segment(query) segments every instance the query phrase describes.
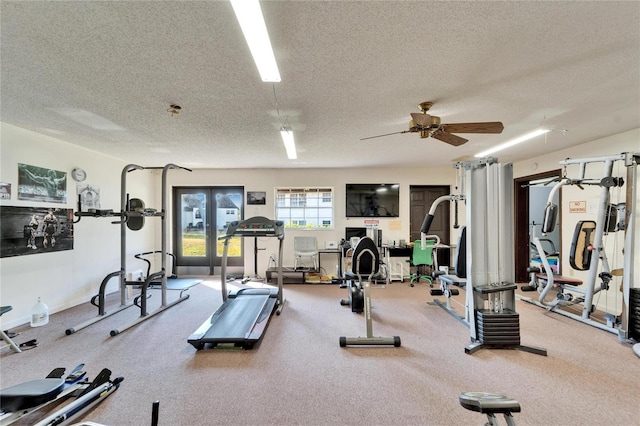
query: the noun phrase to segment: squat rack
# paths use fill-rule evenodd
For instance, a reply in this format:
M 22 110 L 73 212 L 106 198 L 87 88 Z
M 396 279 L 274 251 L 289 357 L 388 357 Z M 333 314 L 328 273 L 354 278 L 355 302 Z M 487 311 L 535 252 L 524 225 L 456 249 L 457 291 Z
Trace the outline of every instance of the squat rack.
M 167 301 L 167 279 L 166 268 L 167 228 L 166 216 L 167 208 L 167 174 L 170 169 L 180 169 L 192 172 L 190 169 L 170 163 L 162 167 L 145 167 L 134 164 L 129 164 L 124 167 L 121 173 L 121 200 L 120 211 L 116 213 L 111 210 L 98 210 L 90 212 L 82 212 L 80 198 L 78 202 L 78 210 L 74 215 L 78 218 L 76 223 L 80 221 L 82 217 L 120 217 L 120 219 L 111 223 L 120 225 L 120 254 L 121 260 L 120 269 L 107 275 L 101 283 L 98 294 L 91 299 L 91 303 L 98 308 L 98 315 L 80 324 L 66 330 L 67 336 L 134 305 L 140 307 L 140 317 L 132 322 L 122 327 L 111 330 L 110 335 L 114 336 L 167 309 L 187 299 L 189 295 L 182 292 L 177 299 L 169 303 Z M 138 230 L 144 226 L 144 217 L 160 217 L 162 221 L 161 230 L 161 270 L 148 275 L 144 282 L 131 283 L 126 281 L 126 238 L 127 228 Z M 162 201 L 161 210 L 146 208 L 140 200 L 130 199 L 127 190 L 127 174 L 135 170 L 159 170 L 162 169 Z M 120 305 L 109 313 L 105 311 L 105 293 L 108 282 L 115 277 L 119 277 Z M 161 306 L 151 313 L 147 312 L 147 291 L 151 283 L 161 280 Z M 132 301 L 128 301 L 126 287 L 133 284 L 141 286 L 141 294 Z

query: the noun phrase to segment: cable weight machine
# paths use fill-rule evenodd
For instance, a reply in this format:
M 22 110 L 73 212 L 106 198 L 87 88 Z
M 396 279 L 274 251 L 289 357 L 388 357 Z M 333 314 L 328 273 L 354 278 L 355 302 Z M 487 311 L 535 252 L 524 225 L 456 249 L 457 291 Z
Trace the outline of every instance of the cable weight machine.
M 513 164 L 499 164 L 496 158 L 490 157 L 474 161 L 454 163 L 454 167 L 459 170 L 460 182 L 460 194 L 441 197 L 434 202 L 423 222 L 421 229 L 421 237 L 426 238 L 438 203 L 443 201 L 466 202 L 466 297 L 464 321 L 470 330 L 471 344 L 465 348 L 465 353 L 472 354 L 481 348 L 500 349 L 516 349 L 547 356 L 546 349 L 521 345 L 520 336 L 519 316 L 515 308 L 515 276 L 514 271 Z

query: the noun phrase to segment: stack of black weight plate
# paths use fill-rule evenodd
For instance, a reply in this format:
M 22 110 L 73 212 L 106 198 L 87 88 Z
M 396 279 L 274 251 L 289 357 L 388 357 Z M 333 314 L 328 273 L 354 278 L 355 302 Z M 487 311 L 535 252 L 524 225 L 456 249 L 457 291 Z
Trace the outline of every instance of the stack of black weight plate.
M 640 340 L 640 288 L 630 288 L 629 303 L 629 336 L 637 340 Z
M 501 312 L 495 312 L 488 310 L 476 310 L 478 338 L 481 343 L 498 347 L 515 347 L 520 346 L 519 317 L 519 313 L 506 309 Z

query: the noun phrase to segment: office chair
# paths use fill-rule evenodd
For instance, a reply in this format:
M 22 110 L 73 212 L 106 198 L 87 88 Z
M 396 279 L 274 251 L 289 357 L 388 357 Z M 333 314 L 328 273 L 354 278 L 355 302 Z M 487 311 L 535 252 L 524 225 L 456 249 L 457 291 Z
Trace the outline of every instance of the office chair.
M 318 255 L 317 240 L 315 237 L 307 237 L 296 236 L 294 239 L 294 251 L 295 257 L 294 266 L 294 270 L 298 270 L 298 262 L 301 257 L 308 257 L 312 258 L 313 264 L 313 271 L 317 270 L 317 259 Z
M 412 287 L 422 279 L 432 285 L 433 279 L 430 274 L 431 270 L 434 265 L 433 254 L 436 241 L 427 239 L 425 249 L 422 249 L 422 244 L 421 240 L 415 240 L 410 264 L 416 267 L 416 272 L 409 274 L 410 282 L 410 286 Z

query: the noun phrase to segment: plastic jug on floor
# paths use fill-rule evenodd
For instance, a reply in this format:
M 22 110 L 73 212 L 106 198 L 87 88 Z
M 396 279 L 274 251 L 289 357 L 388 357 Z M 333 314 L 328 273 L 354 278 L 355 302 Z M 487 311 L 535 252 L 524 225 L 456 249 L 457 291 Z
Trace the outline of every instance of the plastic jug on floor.
M 46 325 L 49 321 L 49 309 L 46 304 L 44 304 L 38 297 L 38 301 L 34 306 L 32 310 L 31 322 L 30 323 L 31 327 L 37 327 Z

